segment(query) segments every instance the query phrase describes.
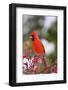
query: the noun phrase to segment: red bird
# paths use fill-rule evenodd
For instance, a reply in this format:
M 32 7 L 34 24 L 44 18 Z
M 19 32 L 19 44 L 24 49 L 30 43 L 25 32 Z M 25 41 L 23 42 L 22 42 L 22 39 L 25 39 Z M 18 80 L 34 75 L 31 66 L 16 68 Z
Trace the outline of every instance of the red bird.
M 43 66 L 45 66 L 44 62 L 45 64 L 44 54 L 45 56 L 45 50 L 43 45 L 36 33 L 33 31 L 32 33 L 31 31 L 30 37 L 32 40 L 32 44 L 33 50 L 37 56 L 41 55 L 43 57 L 42 60 Z
M 30 35 L 30 37 L 32 40 L 33 51 L 34 51 L 36 55 L 43 55 L 41 56 L 45 55 L 45 50 L 43 45 L 35 32 L 33 31 Z

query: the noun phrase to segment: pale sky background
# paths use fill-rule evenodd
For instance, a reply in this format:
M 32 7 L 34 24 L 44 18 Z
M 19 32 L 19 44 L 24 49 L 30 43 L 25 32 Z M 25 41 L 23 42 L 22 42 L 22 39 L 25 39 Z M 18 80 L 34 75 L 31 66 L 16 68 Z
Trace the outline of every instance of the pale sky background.
M 45 19 L 44 24 L 44 28 L 45 26 L 48 31 L 48 27 L 49 29 L 51 25 L 56 21 L 56 17 L 54 16 L 46 16 Z
M 45 30 L 47 31 L 50 27 L 56 20 L 56 16 L 45 16 L 44 20 L 45 18 L 44 23 L 44 25 L 43 30 L 47 29 Z M 24 15 L 24 19 L 23 21 L 25 24 L 28 19 L 34 17 L 30 15 Z M 26 33 L 28 32 L 28 26 L 25 26 L 26 31 L 25 29 L 24 33 Z M 44 28 L 45 28 L 46 29 L 44 29 Z

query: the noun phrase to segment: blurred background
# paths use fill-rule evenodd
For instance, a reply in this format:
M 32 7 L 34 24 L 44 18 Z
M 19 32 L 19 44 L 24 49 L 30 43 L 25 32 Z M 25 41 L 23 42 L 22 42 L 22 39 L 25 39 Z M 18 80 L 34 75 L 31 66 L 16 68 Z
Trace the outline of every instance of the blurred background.
M 39 38 L 43 44 L 45 49 L 46 55 L 45 54 L 46 62 L 47 66 L 49 67 L 54 64 L 58 65 L 57 64 L 57 17 L 55 16 L 44 16 L 30 15 L 23 15 L 23 26 L 22 24 L 23 32 L 23 36 L 22 34 L 23 38 L 23 54 L 24 56 L 28 56 L 33 57 L 34 53 L 32 51 L 32 44 L 28 37 L 29 37 L 29 34 L 33 31 L 35 31 L 37 34 Z

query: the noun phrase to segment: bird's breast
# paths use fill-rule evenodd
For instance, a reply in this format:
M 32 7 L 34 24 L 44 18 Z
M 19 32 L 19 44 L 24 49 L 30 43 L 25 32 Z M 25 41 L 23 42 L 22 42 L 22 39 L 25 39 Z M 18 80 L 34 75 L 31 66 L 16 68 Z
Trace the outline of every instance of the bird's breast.
M 39 40 L 37 40 L 33 42 L 33 51 L 37 54 L 44 54 L 45 53 L 44 48 L 42 44 Z

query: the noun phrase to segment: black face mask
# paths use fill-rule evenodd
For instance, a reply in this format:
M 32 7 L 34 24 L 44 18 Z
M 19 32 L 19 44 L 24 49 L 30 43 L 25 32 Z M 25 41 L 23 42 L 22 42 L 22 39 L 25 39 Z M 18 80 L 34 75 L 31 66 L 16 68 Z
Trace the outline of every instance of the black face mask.
M 32 42 L 34 40 L 34 36 L 32 35 L 31 34 L 32 38 Z

